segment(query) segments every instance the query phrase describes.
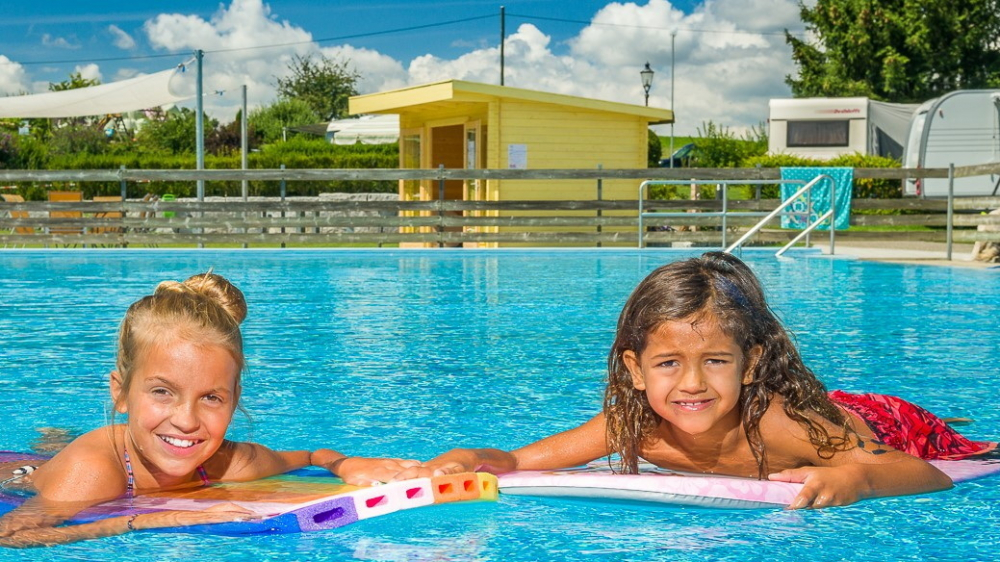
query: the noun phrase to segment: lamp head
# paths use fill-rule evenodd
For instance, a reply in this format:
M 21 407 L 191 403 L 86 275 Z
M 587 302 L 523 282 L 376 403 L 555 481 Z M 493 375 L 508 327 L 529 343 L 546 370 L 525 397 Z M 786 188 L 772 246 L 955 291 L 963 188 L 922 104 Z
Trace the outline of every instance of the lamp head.
M 650 90 L 654 74 L 654 72 L 651 68 L 648 62 L 645 65 L 644 69 L 640 71 L 641 81 L 642 79 L 642 86 L 647 94 Z

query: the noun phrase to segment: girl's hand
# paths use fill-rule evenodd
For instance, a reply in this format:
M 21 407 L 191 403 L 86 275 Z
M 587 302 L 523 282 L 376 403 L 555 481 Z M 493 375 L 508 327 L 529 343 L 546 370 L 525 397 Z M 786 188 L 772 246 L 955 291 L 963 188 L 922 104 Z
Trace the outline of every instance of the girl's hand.
M 803 488 L 786 509 L 817 508 L 848 505 L 862 499 L 866 484 L 865 478 L 851 464 L 834 467 L 817 467 L 813 466 L 788 469 L 769 475 L 768 480 L 803 484 Z
M 394 480 L 401 473 L 414 467 L 418 467 L 420 463 L 414 460 L 355 457 L 345 457 L 325 467 L 338 476 L 348 484 L 360 486 L 367 486 L 376 485 Z
M 419 478 L 426 478 L 450 474 L 455 474 L 469 472 L 473 472 L 475 468 L 470 468 L 458 462 L 450 461 L 439 461 L 434 460 L 408 468 L 396 474 L 390 481 L 398 481 Z

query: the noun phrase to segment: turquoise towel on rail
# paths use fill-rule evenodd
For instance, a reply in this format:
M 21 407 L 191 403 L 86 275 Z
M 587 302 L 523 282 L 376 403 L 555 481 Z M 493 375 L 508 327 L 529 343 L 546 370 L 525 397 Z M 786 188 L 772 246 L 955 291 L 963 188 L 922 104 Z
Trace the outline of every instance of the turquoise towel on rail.
M 820 175 L 828 175 L 835 183 L 836 208 L 835 219 L 835 226 L 838 231 L 849 228 L 851 198 L 853 183 L 853 168 L 846 167 L 806 168 L 780 168 L 782 180 L 801 180 L 807 183 Z M 830 179 L 823 179 L 811 189 L 812 211 L 808 221 L 804 215 L 782 215 L 781 228 L 804 229 L 831 208 L 830 193 Z M 799 183 L 781 183 L 781 197 L 784 202 L 804 185 Z M 808 203 L 804 193 L 799 199 L 787 208 L 788 212 L 806 213 Z M 828 222 L 824 222 L 817 230 L 828 230 Z

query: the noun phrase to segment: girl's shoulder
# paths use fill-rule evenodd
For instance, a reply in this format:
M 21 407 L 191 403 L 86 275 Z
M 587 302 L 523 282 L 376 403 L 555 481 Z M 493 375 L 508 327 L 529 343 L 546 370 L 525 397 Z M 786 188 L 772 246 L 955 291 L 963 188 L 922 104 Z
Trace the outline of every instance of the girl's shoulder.
M 124 491 L 126 479 L 122 462 L 118 457 L 116 443 L 121 443 L 121 432 L 113 426 L 106 426 L 86 433 L 75 439 L 35 472 L 32 479 L 35 489 L 53 499 L 64 497 L 75 500 L 115 497 Z
M 122 429 L 117 426 L 106 426 L 89 431 L 76 438 L 55 455 L 48 464 L 70 460 L 77 461 L 83 460 L 91 462 L 106 463 L 114 463 L 120 456 L 118 452 L 121 446 L 124 435 Z
M 759 427 L 762 436 L 766 442 L 776 442 L 780 443 L 788 441 L 790 437 L 799 438 L 793 441 L 805 440 L 808 444 L 808 430 L 798 421 L 789 416 L 785 407 L 786 401 L 784 397 L 776 395 L 772 399 L 767 409 L 760 418 Z M 812 412 L 799 412 L 800 415 L 815 423 L 823 424 L 825 420 L 820 416 Z

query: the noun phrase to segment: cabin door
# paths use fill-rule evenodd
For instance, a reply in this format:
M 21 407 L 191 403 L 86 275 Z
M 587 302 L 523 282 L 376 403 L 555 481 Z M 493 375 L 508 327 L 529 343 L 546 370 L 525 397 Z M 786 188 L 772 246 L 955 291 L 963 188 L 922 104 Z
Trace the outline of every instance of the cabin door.
M 481 169 L 485 161 L 485 154 L 481 123 L 480 121 L 473 121 L 465 124 L 465 168 L 470 170 Z M 485 185 L 487 181 L 479 179 L 465 179 L 464 196 L 466 201 L 486 201 Z M 466 210 L 463 215 L 467 217 L 479 217 L 484 216 L 484 212 L 476 210 Z M 484 230 L 477 226 L 467 226 L 465 232 L 481 232 Z M 474 242 L 468 242 L 463 245 L 469 247 L 480 247 L 481 244 Z

